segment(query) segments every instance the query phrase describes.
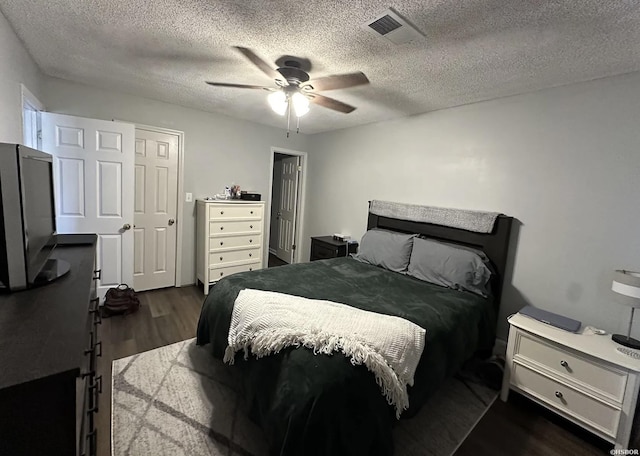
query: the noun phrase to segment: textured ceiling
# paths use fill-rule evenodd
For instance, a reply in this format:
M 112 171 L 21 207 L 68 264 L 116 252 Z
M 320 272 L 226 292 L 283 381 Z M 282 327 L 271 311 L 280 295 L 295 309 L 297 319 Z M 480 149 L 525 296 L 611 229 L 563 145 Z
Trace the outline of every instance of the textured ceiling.
M 322 93 L 359 108 L 351 114 L 340 114 L 312 104 L 311 112 L 301 119 L 301 132 L 308 133 L 327 131 L 580 81 L 640 70 L 640 1 L 607 0 L 553 1 L 475 0 L 320 1 L 306 2 L 286 0 L 257 1 L 243 0 L 0 0 L 0 8 L 44 73 L 57 77 L 112 89 L 283 128 L 287 121 L 269 110 L 264 91 L 205 86 L 203 80 L 269 85 L 273 82 L 231 46 L 249 47 L 270 64 L 283 55 L 295 55 L 312 60 L 311 78 L 360 70 L 370 78 L 371 85 Z M 391 5 L 425 35 L 422 40 L 398 46 L 359 27 L 375 17 Z

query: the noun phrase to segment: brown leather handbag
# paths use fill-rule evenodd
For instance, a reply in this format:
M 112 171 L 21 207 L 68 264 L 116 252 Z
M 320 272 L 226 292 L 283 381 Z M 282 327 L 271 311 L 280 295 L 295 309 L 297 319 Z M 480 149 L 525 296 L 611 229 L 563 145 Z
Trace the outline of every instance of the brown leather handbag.
M 115 315 L 123 315 L 135 312 L 139 309 L 140 303 L 134 289 L 125 284 L 121 284 L 116 287 L 108 289 L 105 295 L 105 299 L 102 311 L 103 317 L 109 317 Z

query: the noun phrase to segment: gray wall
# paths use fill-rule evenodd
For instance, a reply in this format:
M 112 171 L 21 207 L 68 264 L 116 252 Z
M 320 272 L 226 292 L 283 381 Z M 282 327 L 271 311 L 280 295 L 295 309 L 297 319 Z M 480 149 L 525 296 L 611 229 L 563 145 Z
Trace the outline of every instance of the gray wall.
M 44 81 L 44 103 L 49 111 L 85 117 L 110 120 L 114 119 L 183 131 L 185 135 L 184 178 L 184 191 L 193 193 L 194 199 L 221 193 L 225 185 L 237 184 L 244 190 L 253 190 L 263 195 L 263 200 L 267 200 L 269 195 L 269 165 L 272 145 L 306 151 L 307 136 L 294 134 L 287 140 L 285 131 L 223 116 L 135 96 L 47 77 Z M 183 239 L 182 284 L 194 283 L 195 277 L 195 203 L 185 203 L 181 220 L 183 224 Z
M 22 104 L 20 83 L 24 84 L 42 102 L 40 86 L 40 73 L 37 67 L 13 31 L 3 14 L 0 11 L 0 142 L 15 143 L 22 143 Z
M 475 104 L 382 123 L 311 136 L 309 146 L 308 210 L 303 255 L 309 255 L 309 236 L 345 232 L 359 239 L 366 229 L 367 200 L 378 199 L 428 205 L 503 212 L 516 218 L 519 226 L 511 283 L 504 291 L 499 336 L 505 339 L 507 331 L 506 317 L 528 303 L 575 318 L 610 331 L 625 331 L 630 309 L 616 303 L 611 288 L 612 271 L 616 268 L 640 269 L 640 74 L 636 73 Z M 640 321 L 635 332 L 640 333 Z

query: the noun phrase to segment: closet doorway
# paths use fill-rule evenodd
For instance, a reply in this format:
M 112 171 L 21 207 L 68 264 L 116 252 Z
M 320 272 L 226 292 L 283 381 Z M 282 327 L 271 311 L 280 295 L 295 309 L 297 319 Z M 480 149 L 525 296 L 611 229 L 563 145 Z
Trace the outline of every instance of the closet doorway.
M 307 158 L 306 153 L 278 148 L 271 148 L 271 180 L 269 240 L 269 267 L 301 262 L 297 251 L 300 244 L 299 237 L 301 230 L 304 207 L 304 197 L 303 192 Z

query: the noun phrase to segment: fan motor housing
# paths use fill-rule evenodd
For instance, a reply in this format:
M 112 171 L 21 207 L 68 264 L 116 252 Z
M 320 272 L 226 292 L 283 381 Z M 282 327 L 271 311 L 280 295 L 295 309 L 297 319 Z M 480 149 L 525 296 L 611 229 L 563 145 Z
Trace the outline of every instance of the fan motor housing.
M 278 68 L 278 72 L 291 84 L 299 85 L 300 84 L 308 81 L 309 77 L 308 73 L 298 68 L 289 66 Z

